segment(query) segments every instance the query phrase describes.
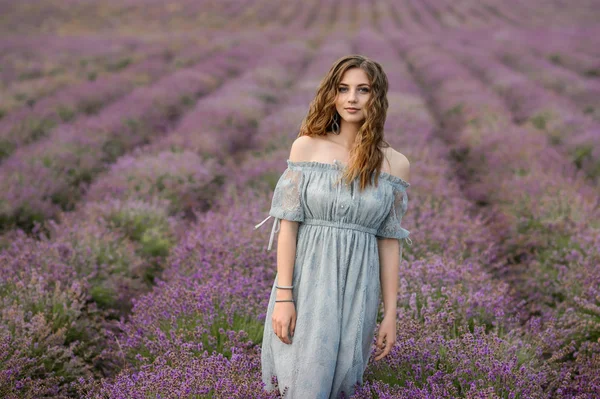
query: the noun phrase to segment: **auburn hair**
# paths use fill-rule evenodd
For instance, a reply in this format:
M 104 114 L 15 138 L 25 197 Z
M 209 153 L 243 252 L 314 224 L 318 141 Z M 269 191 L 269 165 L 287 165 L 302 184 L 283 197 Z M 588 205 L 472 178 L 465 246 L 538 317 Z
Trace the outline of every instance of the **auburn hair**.
M 338 58 L 318 86 L 315 97 L 310 103 L 309 110 L 302 122 L 298 136 L 325 136 L 332 131 L 334 116 L 338 114 L 338 121 L 342 121 L 340 116 L 337 112 L 335 104 L 339 85 L 345 72 L 352 68 L 361 68 L 367 74 L 371 88 L 371 95 L 364 109 L 365 118 L 357 133 L 355 141 L 350 151 L 346 169 L 341 178 L 350 184 L 355 178 L 359 178 L 359 189 L 363 191 L 371 182 L 371 178 L 375 170 L 375 186 L 377 186 L 384 156 L 382 148 L 391 147 L 384 139 L 384 126 L 389 105 L 387 97 L 388 85 L 388 79 L 380 64 L 365 56 L 353 54 Z

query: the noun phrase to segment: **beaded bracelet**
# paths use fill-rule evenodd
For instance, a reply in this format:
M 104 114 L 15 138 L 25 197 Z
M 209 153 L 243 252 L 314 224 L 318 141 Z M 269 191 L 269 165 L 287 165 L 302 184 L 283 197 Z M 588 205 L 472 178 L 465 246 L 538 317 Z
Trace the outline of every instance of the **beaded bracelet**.
M 280 286 L 276 284 L 276 288 L 281 289 L 293 289 L 293 285 L 291 286 Z
M 294 302 L 294 300 L 292 299 L 287 299 L 283 300 L 277 300 L 274 302 Z

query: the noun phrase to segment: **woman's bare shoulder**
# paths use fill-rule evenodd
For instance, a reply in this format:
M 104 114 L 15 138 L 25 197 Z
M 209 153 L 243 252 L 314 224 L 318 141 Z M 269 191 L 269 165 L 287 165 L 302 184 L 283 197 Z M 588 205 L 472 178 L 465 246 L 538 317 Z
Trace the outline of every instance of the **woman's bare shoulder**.
M 304 161 L 310 158 L 311 153 L 315 151 L 318 142 L 318 138 L 313 137 L 306 135 L 296 138 L 292 144 L 290 152 L 289 159 L 294 162 Z
M 387 147 L 387 152 L 384 153 L 389 162 L 390 174 L 394 176 L 398 177 L 408 182 L 410 177 L 410 163 L 407 157 L 403 154 L 397 151 L 391 147 Z

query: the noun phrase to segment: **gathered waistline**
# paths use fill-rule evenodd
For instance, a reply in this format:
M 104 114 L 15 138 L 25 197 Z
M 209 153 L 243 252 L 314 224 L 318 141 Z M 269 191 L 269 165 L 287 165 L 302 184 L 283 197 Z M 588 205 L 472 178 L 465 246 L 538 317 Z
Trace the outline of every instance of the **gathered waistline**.
M 345 222 L 338 222 L 327 220 L 312 218 L 304 219 L 301 224 L 311 225 L 326 226 L 340 228 L 351 229 L 368 233 L 375 235 L 377 233 L 377 229 L 371 228 L 357 224 Z
M 328 220 L 309 218 L 299 222 L 299 226 L 306 225 L 310 225 L 327 226 L 331 227 L 351 229 L 376 235 L 378 229 L 371 228 L 356 224 L 345 222 L 336 222 Z M 272 247 L 273 240 L 275 235 L 279 230 L 280 226 L 280 217 L 274 217 L 274 221 L 269 240 L 267 250 L 270 251 Z M 273 216 L 270 215 L 253 228 L 257 230 L 262 225 Z M 412 240 L 407 236 L 403 238 L 409 245 L 412 245 Z M 402 245 L 400 248 L 400 257 L 402 254 Z M 403 230 L 408 233 L 404 228 Z

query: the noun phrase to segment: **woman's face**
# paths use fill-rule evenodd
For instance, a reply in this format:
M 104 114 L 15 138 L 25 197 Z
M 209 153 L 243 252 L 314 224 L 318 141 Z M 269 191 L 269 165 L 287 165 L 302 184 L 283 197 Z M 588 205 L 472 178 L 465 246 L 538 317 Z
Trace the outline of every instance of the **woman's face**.
M 365 107 L 371 95 L 371 87 L 366 73 L 360 68 L 351 68 L 344 73 L 341 81 L 337 89 L 336 106 L 337 111 L 344 121 L 351 123 L 358 123 L 363 121 L 366 116 Z M 352 110 L 353 107 L 356 111 Z

